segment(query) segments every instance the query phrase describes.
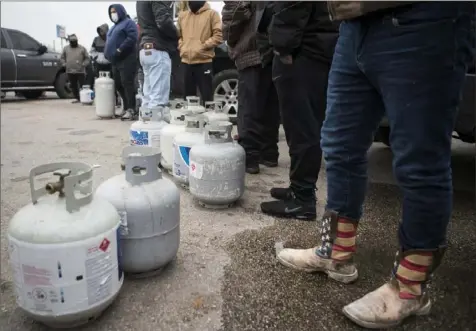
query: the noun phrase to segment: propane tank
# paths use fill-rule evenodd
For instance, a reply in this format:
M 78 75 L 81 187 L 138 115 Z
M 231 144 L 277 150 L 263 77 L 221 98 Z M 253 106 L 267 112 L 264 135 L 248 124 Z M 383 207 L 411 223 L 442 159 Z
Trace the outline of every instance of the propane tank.
M 180 194 L 176 186 L 171 180 L 162 177 L 162 173 L 157 166 L 161 156 L 158 148 L 148 147 L 129 146 L 123 149 L 124 173 L 111 178 L 100 185 L 96 192 L 96 196 L 108 200 L 116 207 L 121 217 L 121 228 L 122 266 L 124 271 L 139 276 L 150 276 L 158 271 L 175 257 L 179 248 L 180 236 Z
M 174 99 L 169 101 L 169 106 L 171 110 L 176 110 L 181 109 L 186 107 L 186 104 L 184 100 L 182 99 Z
M 177 134 L 174 139 L 173 148 L 173 175 L 176 180 L 185 187 L 188 185 L 189 169 L 189 153 L 192 146 L 199 144 L 203 144 L 204 140 L 203 130 L 204 126 L 204 120 L 202 115 L 185 116 L 185 132 Z
M 212 122 L 224 122 L 229 121 L 229 119 L 228 115 L 224 113 L 222 101 L 209 101 L 205 102 L 205 106 L 206 112 L 203 114 L 205 118 L 205 122 L 208 124 Z
M 109 72 L 102 71 L 99 72 L 99 76 L 95 81 L 95 101 L 96 115 L 101 118 L 114 118 L 115 116 L 116 102 L 114 80 L 110 76 Z
M 161 106 L 156 108 L 147 109 L 141 108 L 140 115 L 141 119 L 133 123 L 130 128 L 130 145 L 148 146 L 160 148 L 160 135 L 163 128 L 167 123 L 162 120 L 162 110 Z
M 190 161 L 189 186 L 190 192 L 199 202 L 202 206 L 210 208 L 227 208 L 243 196 L 245 184 L 245 151 L 239 144 L 234 141 L 231 134 L 233 125 L 229 122 L 213 122 L 205 127 L 204 134 L 205 140 L 204 144 L 196 145 L 191 148 L 190 153 Z
M 172 175 L 173 159 L 173 153 L 174 148 L 173 144 L 175 136 L 180 133 L 185 132 L 185 119 L 186 111 L 178 110 L 171 110 L 171 121 L 169 125 L 164 126 L 161 132 L 160 139 L 161 161 L 162 167 L 166 169 Z
M 86 105 L 92 105 L 93 103 L 93 91 L 90 87 L 89 85 L 84 85 L 81 90 L 80 93 L 80 100 L 81 104 Z
M 192 112 L 192 114 L 201 114 L 205 112 L 205 107 L 203 107 L 200 103 L 200 98 L 195 96 L 187 96 L 186 99 L 187 103 L 186 106 L 188 111 Z
M 120 261 L 120 244 L 118 236 L 120 217 L 112 204 L 101 198 L 92 196 L 92 167 L 78 161 L 46 164 L 33 168 L 30 172 L 30 184 L 32 203 L 19 210 L 11 220 L 8 231 L 8 242 L 10 262 L 17 295 L 17 304 L 30 317 L 53 328 L 69 328 L 84 324 L 100 315 L 114 300 L 123 285 L 123 273 Z M 59 176 L 59 180 L 40 188 L 35 187 L 35 178 L 39 175 L 52 173 Z

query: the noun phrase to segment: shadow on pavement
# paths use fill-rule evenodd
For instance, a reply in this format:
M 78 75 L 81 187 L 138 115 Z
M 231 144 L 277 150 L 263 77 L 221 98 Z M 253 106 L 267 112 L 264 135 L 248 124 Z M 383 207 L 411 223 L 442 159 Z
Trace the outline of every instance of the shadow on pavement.
M 304 331 L 311 330 L 362 330 L 346 319 L 341 313 L 342 307 L 379 286 L 388 279 L 397 245 L 397 228 L 400 215 L 400 191 L 390 184 L 370 184 L 362 223 L 359 229 L 357 261 L 361 278 L 353 285 L 343 285 L 329 280 L 321 274 L 306 274 L 285 268 L 275 261 L 275 242 L 283 240 L 285 247 L 298 247 L 307 248 L 316 245 L 317 224 L 292 221 L 278 221 L 276 225 L 257 231 L 245 231 L 235 236 L 226 247 L 233 261 L 226 269 L 222 292 L 224 302 L 223 311 L 223 331 L 244 330 Z M 454 210 L 450 234 L 451 245 L 432 285 L 433 309 L 430 316 L 411 320 L 396 330 L 474 330 L 476 309 L 476 253 L 474 243 L 476 239 L 476 222 L 472 196 L 466 192 L 456 192 Z

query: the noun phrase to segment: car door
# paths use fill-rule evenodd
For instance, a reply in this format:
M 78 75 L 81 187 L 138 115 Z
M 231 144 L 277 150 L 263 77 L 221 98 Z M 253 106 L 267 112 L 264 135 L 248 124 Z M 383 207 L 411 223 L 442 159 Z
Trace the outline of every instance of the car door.
M 7 32 L 10 38 L 17 65 L 17 84 L 23 86 L 34 86 L 51 85 L 51 82 L 45 82 L 45 70 L 43 64 L 44 57 L 38 51 L 41 44 L 27 34 L 17 30 L 6 29 Z
M 0 35 L 1 39 L 0 41 L 1 51 L 1 57 L 0 55 L 1 63 L 1 86 L 5 88 L 6 87 L 13 87 L 16 82 L 16 66 L 15 57 L 13 52 L 10 46 L 7 42 L 7 40 L 4 33 L 4 29 L 1 29 Z

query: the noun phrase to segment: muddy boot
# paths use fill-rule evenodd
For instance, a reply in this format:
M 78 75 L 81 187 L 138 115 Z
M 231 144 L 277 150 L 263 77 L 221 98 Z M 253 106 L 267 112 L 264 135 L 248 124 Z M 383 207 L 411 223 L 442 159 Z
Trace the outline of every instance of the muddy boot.
M 355 246 L 357 226 L 356 221 L 341 217 L 337 213 L 330 211 L 326 211 L 321 221 L 321 245 L 314 248 L 306 249 L 283 249 L 278 255 L 278 261 L 288 267 L 307 272 L 319 272 L 326 273 L 330 278 L 343 283 L 350 283 L 354 281 L 358 278 L 358 272 L 353 261 L 353 257 L 355 250 Z
M 425 315 L 429 313 L 431 308 L 431 302 L 427 290 L 427 286 L 435 269 L 439 266 L 444 253 L 444 248 L 434 250 L 410 250 L 403 252 L 398 252 L 396 256 L 396 260 L 390 281 L 385 284 L 376 290 L 366 295 L 360 299 L 344 307 L 343 312 L 347 317 L 360 326 L 371 329 L 383 329 L 397 326 L 406 318 L 413 315 Z

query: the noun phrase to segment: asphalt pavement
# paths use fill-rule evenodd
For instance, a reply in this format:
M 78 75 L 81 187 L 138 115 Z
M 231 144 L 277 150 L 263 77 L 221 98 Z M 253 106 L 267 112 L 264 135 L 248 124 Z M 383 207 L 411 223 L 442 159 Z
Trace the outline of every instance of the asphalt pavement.
M 357 259 L 360 277 L 354 285 L 341 285 L 318 274 L 303 274 L 276 264 L 275 253 L 276 244 L 288 247 L 310 247 L 316 244 L 318 224 L 311 222 L 285 221 L 262 215 L 259 211 L 259 203 L 269 199 L 269 188 L 287 184 L 289 161 L 286 144 L 281 134 L 280 149 L 281 155 L 279 168 L 262 168 L 261 174 L 246 177 L 246 194 L 236 206 L 227 210 L 209 210 L 199 207 L 187 191 L 181 190 L 181 244 L 177 257 L 159 276 L 137 280 L 127 279 L 117 300 L 99 319 L 77 330 L 205 331 L 212 330 L 228 331 L 267 330 L 280 331 L 343 330 L 361 330 L 344 318 L 340 311 L 343 306 L 382 284 L 388 277 L 397 245 L 396 231 L 400 215 L 401 194 L 395 185 L 391 168 L 391 151 L 381 144 L 375 144 L 369 152 L 370 180 L 363 221 L 359 227 Z M 0 331 L 41 331 L 49 329 L 26 317 L 16 306 L 6 247 L 6 233 L 9 220 L 16 211 L 30 202 L 28 175 L 31 167 L 50 162 L 77 160 L 101 166 L 94 171 L 95 187 L 109 177 L 120 173 L 120 155 L 122 148 L 128 144 L 128 130 L 131 123 L 118 120 L 96 119 L 93 107 L 71 104 L 70 100 L 43 99 L 34 101 L 16 100 L 1 101 L 1 239 Z M 432 285 L 434 307 L 430 316 L 411 320 L 396 330 L 476 330 L 476 212 L 474 206 L 474 146 L 455 142 L 453 154 L 453 172 L 455 188 L 453 221 L 450 226 L 450 247 Z M 318 185 L 318 209 L 322 212 L 326 197 L 325 174 L 323 170 Z

